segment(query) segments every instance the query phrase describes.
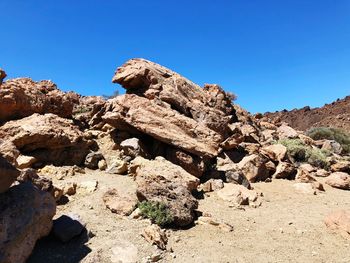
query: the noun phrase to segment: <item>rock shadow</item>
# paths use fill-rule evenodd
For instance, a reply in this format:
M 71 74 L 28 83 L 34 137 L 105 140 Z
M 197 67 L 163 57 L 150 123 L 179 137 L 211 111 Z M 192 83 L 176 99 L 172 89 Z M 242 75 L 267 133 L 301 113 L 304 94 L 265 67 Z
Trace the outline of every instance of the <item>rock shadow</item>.
M 89 239 L 88 233 L 86 228 L 83 233 L 66 243 L 63 243 L 55 237 L 52 233 L 48 236 L 41 239 L 37 242 L 35 247 L 30 257 L 28 258 L 27 263 L 78 263 L 84 258 L 92 251 L 89 247 L 85 245 Z

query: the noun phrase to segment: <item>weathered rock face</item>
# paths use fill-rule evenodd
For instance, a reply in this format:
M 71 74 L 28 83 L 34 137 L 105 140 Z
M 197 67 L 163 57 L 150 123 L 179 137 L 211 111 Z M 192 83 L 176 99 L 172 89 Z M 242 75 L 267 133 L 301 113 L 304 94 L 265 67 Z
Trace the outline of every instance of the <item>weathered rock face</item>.
M 278 144 L 275 144 L 267 146 L 263 148 L 262 149 L 262 153 L 268 156 L 271 160 L 276 161 L 280 161 L 284 159 L 287 153 L 287 149 L 284 145 Z
M 53 114 L 44 114 L 46 115 L 32 114 L 34 115 L 15 121 L 9 121 L 0 127 L 0 137 L 4 139 L 3 143 L 0 144 L 0 152 L 4 153 L 4 157 L 11 156 L 7 159 L 17 158 L 20 152 L 26 155 L 32 156 L 42 163 L 52 163 L 58 165 L 68 164 L 67 165 L 79 164 L 83 162 L 85 157 L 88 152 L 88 144 L 83 138 L 83 133 L 69 120 L 61 118 Z M 11 145 L 11 150 L 8 150 L 9 147 L 1 147 L 4 145 Z
M 177 183 L 184 186 L 190 191 L 196 189 L 199 184 L 199 179 L 195 177 L 187 172 L 182 168 L 166 160 L 162 157 L 158 157 L 154 160 L 148 160 L 141 157 L 137 157 L 137 158 L 133 160 L 129 168 L 132 173 L 136 174 L 136 182 L 138 181 L 138 177 L 149 177 L 156 176 L 160 175 L 167 180 Z
M 79 104 L 74 104 L 73 113 L 73 118 L 87 125 L 93 126 L 97 124 L 100 120 L 100 115 L 98 114 L 99 112 L 105 104 L 106 101 L 101 97 L 97 96 L 81 96 L 79 99 Z
M 171 108 L 163 102 L 154 100 L 150 100 L 133 94 L 125 94 L 110 101 L 105 108 L 106 112 L 102 118 L 111 125 L 117 128 L 125 127 L 125 125 L 131 126 L 144 133 L 149 135 L 158 140 L 199 156 L 207 156 L 212 157 L 217 155 L 219 150 L 219 145 L 221 141 L 221 136 L 217 133 L 206 126 L 197 122 L 196 121 L 181 114 Z
M 16 79 L 12 79 L 2 83 L 0 93 L 0 122 L 26 117 L 36 113 L 44 114 L 45 113 L 53 113 L 61 117 L 67 118 L 71 117 L 74 104 L 79 102 L 79 96 L 73 92 L 65 93 L 59 90 L 53 82 L 44 80 L 44 81 L 35 82 L 28 78 L 20 78 Z
M 136 182 L 138 186 L 137 191 L 137 196 L 140 202 L 144 200 L 163 203 L 167 206 L 174 220 L 174 224 L 178 226 L 185 226 L 191 224 L 194 219 L 194 211 L 198 206 L 198 201 L 192 196 L 190 191 L 196 188 L 199 183 L 199 179 L 191 175 L 180 167 L 171 163 L 163 158 L 159 157 L 152 161 L 138 157 L 134 160 L 131 168 L 136 176 Z
M 252 154 L 243 158 L 238 164 L 238 168 L 242 171 L 246 178 L 251 182 L 263 181 L 269 177 L 269 172 L 265 164 L 267 161 L 262 157 L 256 154 Z
M 164 102 L 168 103 L 174 109 L 186 116 L 192 118 L 197 122 L 221 134 L 225 134 L 228 130 L 227 124 L 234 118 L 235 112 L 228 97 L 222 89 L 216 85 L 206 85 L 203 89 L 180 75 L 164 67 L 152 62 L 142 59 L 131 59 L 122 66 L 117 69 L 112 81 L 121 84 L 127 91 L 127 93 L 133 93 L 151 99 L 157 98 Z
M 11 185 L 16 179 L 20 174 L 21 173 L 4 158 L 0 155 L 0 193 L 2 193 L 8 190 L 8 189 Z
M 54 199 L 49 193 L 41 191 L 29 183 L 25 183 L 15 186 L 10 189 L 6 193 L 0 194 L 0 230 L 0 262 L 5 263 L 10 263 L 14 262 L 18 263 L 25 262 L 27 258 L 31 253 L 38 239 L 49 234 L 52 226 L 52 219 L 56 210 L 56 205 Z
M 346 173 L 342 172 L 335 172 L 328 176 L 326 181 L 325 183 L 335 188 L 343 189 L 344 190 L 350 190 L 350 175 Z
M 275 173 L 273 174 L 273 178 L 280 179 L 294 179 L 297 173 L 297 172 L 296 168 L 292 164 L 285 162 L 279 162 L 279 164 L 277 165 Z
M 166 159 L 180 166 L 189 173 L 193 175 L 198 178 L 202 176 L 205 170 L 205 166 L 204 161 L 203 159 L 197 156 L 193 156 L 185 152 L 178 149 L 168 148 L 165 155 Z
M 324 221 L 327 227 L 332 230 L 337 232 L 345 238 L 350 240 L 350 211 L 340 210 L 339 211 L 335 211 L 326 216 L 325 220 Z

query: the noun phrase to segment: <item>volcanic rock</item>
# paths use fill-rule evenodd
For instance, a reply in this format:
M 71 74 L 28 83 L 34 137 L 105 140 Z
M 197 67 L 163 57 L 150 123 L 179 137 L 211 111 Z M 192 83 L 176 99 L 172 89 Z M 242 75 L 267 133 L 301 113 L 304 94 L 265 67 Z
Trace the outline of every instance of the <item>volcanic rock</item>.
M 144 133 L 164 143 L 172 145 L 185 151 L 200 156 L 214 157 L 218 154 L 221 137 L 220 135 L 203 124 L 198 123 L 194 120 L 183 115 L 172 109 L 163 102 L 156 102 L 156 100 L 151 100 L 131 94 L 126 94 L 109 101 L 106 105 L 105 109 L 106 113 L 101 117 L 108 123 L 114 127 L 122 129 L 123 127 L 127 129 L 131 126 Z
M 158 64 L 142 59 L 131 59 L 122 66 L 117 69 L 112 81 L 121 84 L 127 91 L 127 93 L 133 93 L 151 99 L 157 98 L 166 103 L 183 115 L 193 118 L 197 123 L 210 128 L 218 133 L 223 134 L 227 133 L 228 129 L 227 125 L 234 117 L 235 112 L 232 106 L 230 99 L 218 85 L 206 85 L 203 90 L 202 88 L 178 74 Z
M 4 142 L 0 144 L 0 152 L 10 156 L 7 150 L 9 147 L 2 148 L 2 145 L 7 143 L 16 147 L 12 149 L 13 156 L 17 158 L 19 155 L 19 151 L 24 154 L 32 156 L 36 158 L 38 162 L 45 163 L 51 163 L 57 165 L 66 165 L 80 164 L 83 162 L 85 157 L 88 152 L 88 142 L 84 140 L 82 132 L 69 120 L 61 118 L 53 114 L 46 114 L 44 115 L 34 114 L 30 116 L 19 120 L 5 122 L 7 123 L 0 127 L 0 137 L 4 139 Z
M 138 157 L 132 162 L 131 167 L 134 172 L 137 185 L 137 196 L 140 202 L 146 200 L 165 204 L 169 211 L 174 221 L 173 223 L 178 226 L 185 226 L 191 224 L 193 221 L 195 216 L 194 211 L 198 206 L 198 201 L 192 196 L 190 191 L 196 189 L 200 180 L 193 176 L 180 167 L 175 165 L 161 157 L 158 157 L 152 161 Z
M 23 183 L 10 188 L 7 192 L 0 195 L 0 230 L 0 262 L 6 263 L 10 263 L 14 262 L 19 263 L 24 263 L 31 253 L 37 240 L 49 234 L 52 226 L 52 219 L 56 211 L 56 203 L 52 196 L 48 193 L 40 190 L 30 183 Z
M 350 190 L 350 175 L 346 173 L 342 172 L 334 172 L 328 176 L 326 181 L 325 183 L 335 188 L 337 188 L 345 190 Z
M 2 193 L 8 190 L 8 189 L 20 174 L 20 171 L 19 171 L 13 166 L 4 158 L 0 155 L 0 193 Z
M 39 114 L 52 113 L 61 117 L 68 118 L 72 116 L 72 113 L 74 104 L 79 102 L 79 96 L 76 94 L 71 92 L 67 93 L 60 91 L 54 83 L 47 80 L 36 82 L 28 78 L 19 78 L 8 80 L 1 85 L 0 94 L 0 122 L 26 117 L 31 115 L 34 113 L 41 113 Z

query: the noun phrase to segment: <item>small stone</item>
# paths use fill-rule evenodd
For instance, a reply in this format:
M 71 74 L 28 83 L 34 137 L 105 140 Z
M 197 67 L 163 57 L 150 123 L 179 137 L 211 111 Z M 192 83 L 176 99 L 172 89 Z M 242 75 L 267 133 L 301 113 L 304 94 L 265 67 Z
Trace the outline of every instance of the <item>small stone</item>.
M 107 173 L 114 174 L 122 174 L 126 173 L 128 168 L 127 169 L 127 164 L 124 160 L 116 159 L 118 160 L 114 160 L 110 166 L 110 167 L 107 171 Z
M 53 221 L 53 227 L 52 231 L 55 236 L 56 237 L 61 241 L 65 243 L 69 241 L 73 238 L 81 234 L 84 229 L 85 229 L 85 225 L 83 224 L 81 219 L 79 215 L 71 214 L 69 215 L 63 215 L 57 219 Z
M 163 230 L 158 226 L 153 224 L 153 225 L 146 227 L 143 231 L 141 235 L 150 243 L 157 246 L 159 248 L 163 250 L 167 249 L 166 248 L 166 245 L 168 241 L 167 237 L 164 230 Z
M 88 154 L 85 159 L 85 166 L 91 169 L 96 169 L 98 168 L 98 164 L 100 160 L 104 159 L 104 158 L 102 154 L 98 152 L 92 152 Z
M 103 196 L 103 200 L 107 208 L 111 210 L 114 213 L 116 213 L 120 215 L 127 216 L 131 214 L 135 208 L 137 204 L 137 199 L 136 194 L 128 193 L 126 193 L 122 194 L 115 189 L 111 189 L 106 192 Z
M 99 161 L 98 164 L 98 168 L 102 171 L 107 169 L 107 164 L 105 160 L 103 159 Z
M 151 259 L 151 262 L 158 262 L 162 257 L 160 253 L 156 253 L 152 255 L 150 259 Z
M 78 192 L 78 193 L 85 194 L 92 193 L 97 190 L 98 185 L 98 181 L 92 180 L 94 181 L 85 181 L 80 183 L 77 188 Z
M 29 156 L 20 155 L 17 159 L 17 161 L 16 159 L 18 165 L 16 166 L 20 169 L 30 168 L 37 160 L 35 157 Z

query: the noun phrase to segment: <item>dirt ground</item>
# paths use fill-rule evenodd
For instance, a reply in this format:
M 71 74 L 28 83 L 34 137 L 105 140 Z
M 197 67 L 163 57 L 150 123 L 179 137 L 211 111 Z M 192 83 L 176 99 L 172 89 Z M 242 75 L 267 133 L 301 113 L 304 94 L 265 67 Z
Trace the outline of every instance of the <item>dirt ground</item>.
M 284 180 L 274 180 L 270 183 L 259 183 L 253 184 L 255 190 L 263 193 L 262 204 L 259 208 L 246 207 L 242 209 L 231 207 L 229 203 L 218 198 L 215 192 L 210 193 L 203 199 L 199 200 L 199 211 L 211 214 L 214 219 L 231 224 L 235 229 L 231 232 L 225 232 L 213 225 L 196 225 L 184 230 L 168 230 L 168 251 L 162 252 L 144 240 L 140 234 L 144 228 L 150 224 L 148 220 L 122 217 L 112 213 L 105 206 L 102 200 L 102 196 L 109 188 L 115 188 L 121 191 L 134 191 L 136 187 L 132 177 L 120 175 L 113 175 L 98 171 L 89 171 L 85 174 L 78 174 L 65 180 L 79 182 L 94 180 L 98 180 L 98 187 L 95 192 L 87 194 L 79 194 L 69 197 L 69 202 L 58 206 L 56 217 L 69 213 L 79 214 L 86 223 L 87 232 L 64 245 L 50 236 L 39 241 L 27 263 L 68 263 L 83 262 L 87 263 L 96 262 L 109 263 L 122 262 L 121 258 L 129 258 L 130 262 L 147 262 L 147 257 L 160 254 L 161 258 L 158 262 L 176 262 L 180 263 L 193 262 L 257 262 L 261 263 L 270 262 L 337 262 L 350 263 L 350 241 L 327 229 L 323 222 L 324 218 L 329 212 L 340 209 L 350 209 L 350 191 L 334 189 L 324 184 L 326 192 L 315 195 L 297 193 L 292 186 L 296 182 Z

